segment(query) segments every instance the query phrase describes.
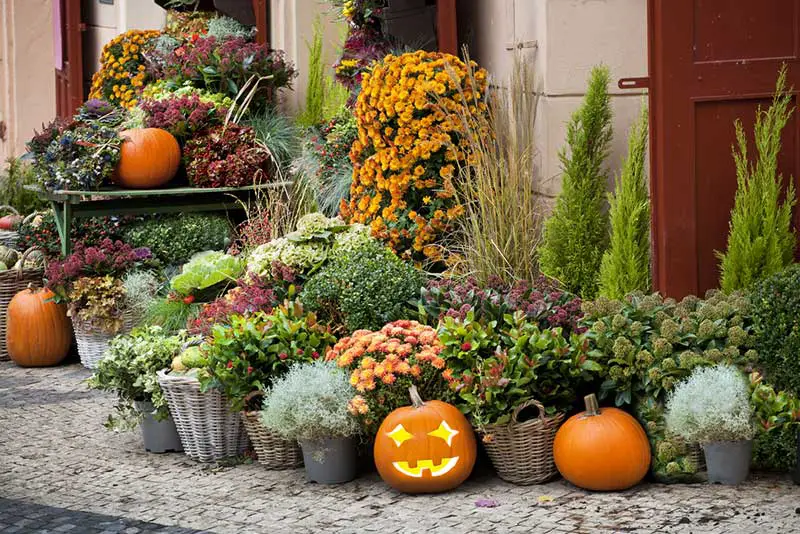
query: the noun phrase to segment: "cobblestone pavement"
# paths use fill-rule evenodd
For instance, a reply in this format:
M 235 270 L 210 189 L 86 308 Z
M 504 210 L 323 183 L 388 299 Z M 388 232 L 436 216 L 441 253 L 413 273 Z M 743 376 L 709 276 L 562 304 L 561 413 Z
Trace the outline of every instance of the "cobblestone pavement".
M 267 471 L 255 464 L 231 465 L 201 465 L 180 454 L 145 454 L 138 433 L 114 434 L 101 426 L 113 404 L 113 396 L 86 390 L 82 382 L 90 373 L 76 364 L 48 369 L 22 369 L 3 361 L 0 365 L 0 532 L 212 532 L 216 533 L 389 532 L 459 532 L 592 533 L 619 532 L 654 533 L 800 533 L 800 488 L 784 478 L 759 475 L 742 487 L 643 484 L 623 493 L 587 493 L 560 481 L 538 486 L 520 487 L 501 482 L 487 469 L 480 470 L 456 492 L 429 496 L 406 496 L 389 489 L 371 472 L 350 483 L 330 488 L 305 482 L 302 470 Z M 478 500 L 488 500 L 494 507 L 476 506 Z

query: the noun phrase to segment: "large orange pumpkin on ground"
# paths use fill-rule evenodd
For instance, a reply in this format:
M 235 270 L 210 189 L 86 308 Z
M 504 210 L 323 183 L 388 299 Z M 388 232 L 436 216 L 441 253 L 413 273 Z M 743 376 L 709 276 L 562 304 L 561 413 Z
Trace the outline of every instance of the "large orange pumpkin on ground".
M 51 300 L 55 296 L 49 289 L 34 289 L 28 288 L 16 294 L 9 303 L 7 311 L 6 343 L 10 358 L 19 365 L 25 367 L 37 367 L 57 365 L 68 355 L 71 343 L 71 328 L 64 304 L 57 304 Z
M 460 485 L 471 474 L 476 458 L 476 441 L 472 427 L 457 408 L 447 403 L 435 400 L 423 402 L 414 386 L 410 387 L 411 406 L 399 408 L 390 413 L 382 423 L 375 438 L 374 457 L 377 470 L 384 481 L 395 489 L 408 493 L 427 493 L 447 491 Z
M 114 181 L 122 187 L 134 189 L 145 189 L 161 187 L 170 181 L 178 171 L 181 154 L 178 142 L 170 133 L 162 129 L 154 128 L 124 130 L 119 134 L 124 140 L 121 146 L 119 163 L 114 174 Z
M 554 458 L 556 466 L 563 477 L 576 486 L 590 490 L 605 491 L 624 490 L 640 482 L 648 471 L 651 459 L 650 445 L 644 430 L 634 417 L 617 408 L 600 408 L 594 394 L 584 398 L 587 410 L 568 419 L 557 432 L 554 443 Z

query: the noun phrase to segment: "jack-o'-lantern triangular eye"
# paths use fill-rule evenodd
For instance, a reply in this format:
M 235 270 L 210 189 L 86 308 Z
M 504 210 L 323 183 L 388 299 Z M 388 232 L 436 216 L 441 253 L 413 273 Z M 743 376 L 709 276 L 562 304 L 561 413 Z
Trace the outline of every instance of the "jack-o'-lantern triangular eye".
M 399 447 L 406 441 L 413 438 L 413 435 L 407 431 L 402 425 L 403 424 L 398 424 L 391 432 L 387 433 L 387 436 L 394 441 L 397 446 Z
M 459 433 L 459 431 L 453 429 L 448 425 L 446 421 L 442 421 L 437 429 L 428 433 L 429 436 L 436 437 L 440 438 L 447 442 L 448 446 L 451 446 L 452 444 L 453 437 Z

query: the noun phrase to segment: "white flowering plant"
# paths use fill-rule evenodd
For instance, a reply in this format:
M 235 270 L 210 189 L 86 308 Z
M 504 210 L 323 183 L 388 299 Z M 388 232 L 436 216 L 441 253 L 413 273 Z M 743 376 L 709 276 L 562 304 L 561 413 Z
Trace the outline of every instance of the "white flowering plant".
M 294 365 L 287 374 L 277 381 L 265 392 L 261 420 L 265 427 L 279 434 L 287 440 L 314 440 L 355 436 L 359 430 L 358 422 L 348 410 L 348 402 L 352 399 L 353 391 L 346 371 L 337 367 L 335 363 L 319 360 L 313 363 Z
M 736 441 L 752 439 L 755 433 L 754 413 L 750 403 L 750 392 L 747 379 L 736 367 L 729 365 L 719 365 L 711 367 L 696 368 L 689 378 L 679 383 L 671 393 L 667 401 L 665 420 L 667 432 L 678 436 L 691 443 L 704 443 L 726 441 Z

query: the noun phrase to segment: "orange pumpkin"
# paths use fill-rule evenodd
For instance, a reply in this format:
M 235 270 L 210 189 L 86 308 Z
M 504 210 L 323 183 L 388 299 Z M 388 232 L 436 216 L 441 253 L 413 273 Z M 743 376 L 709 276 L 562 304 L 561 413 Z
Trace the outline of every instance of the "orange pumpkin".
M 395 489 L 408 493 L 427 493 L 447 491 L 460 485 L 471 474 L 476 458 L 476 443 L 472 427 L 458 409 L 447 403 L 435 400 L 423 402 L 418 393 L 416 387 L 412 386 L 409 391 L 413 406 L 399 408 L 390 413 L 382 423 L 375 438 L 374 457 L 377 470 L 384 481 Z
M 607 491 L 622 490 L 633 486 L 640 482 L 648 471 L 651 459 L 650 445 L 644 430 L 634 417 L 617 408 L 600 408 L 594 394 L 585 397 L 586 411 L 569 418 L 557 432 L 554 443 L 554 458 L 556 466 L 563 477 L 576 486 L 590 490 Z
M 134 129 L 122 131 L 120 135 L 124 140 L 121 146 L 120 159 L 114 175 L 114 181 L 122 187 L 134 189 L 145 189 L 161 187 L 170 181 L 178 171 L 181 154 L 178 142 L 170 133 L 162 129 L 154 128 Z
M 6 342 L 8 352 L 11 359 L 20 366 L 27 367 L 53 366 L 59 363 L 68 355 L 71 344 L 72 333 L 65 306 L 51 301 L 54 295 L 49 289 L 36 289 L 28 288 L 16 294 L 9 303 L 7 311 Z

